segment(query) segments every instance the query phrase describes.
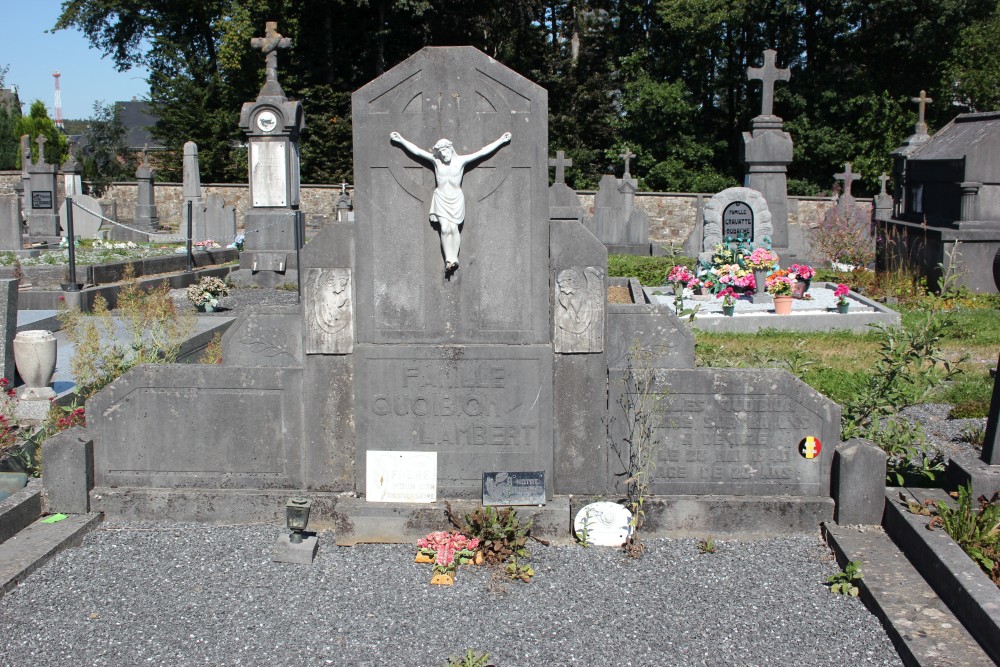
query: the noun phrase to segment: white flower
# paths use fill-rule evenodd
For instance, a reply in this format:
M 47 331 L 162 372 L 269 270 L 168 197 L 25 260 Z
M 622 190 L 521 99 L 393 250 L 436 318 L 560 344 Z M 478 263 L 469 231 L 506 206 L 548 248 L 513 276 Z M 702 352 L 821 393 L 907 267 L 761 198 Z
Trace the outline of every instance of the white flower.
M 692 289 L 690 288 L 685 287 L 682 291 L 682 297 L 685 299 L 689 299 L 693 297 L 694 293 Z

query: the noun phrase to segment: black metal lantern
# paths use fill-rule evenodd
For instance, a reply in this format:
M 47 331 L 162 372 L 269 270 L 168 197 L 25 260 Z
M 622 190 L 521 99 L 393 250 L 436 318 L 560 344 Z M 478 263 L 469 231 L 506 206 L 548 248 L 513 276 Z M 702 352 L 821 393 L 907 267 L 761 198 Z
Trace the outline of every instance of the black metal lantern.
M 288 500 L 286 504 L 286 521 L 288 529 L 293 532 L 288 540 L 292 543 L 299 544 L 303 542 L 302 534 L 308 523 L 309 516 L 311 505 L 311 500 L 303 497 L 293 497 Z

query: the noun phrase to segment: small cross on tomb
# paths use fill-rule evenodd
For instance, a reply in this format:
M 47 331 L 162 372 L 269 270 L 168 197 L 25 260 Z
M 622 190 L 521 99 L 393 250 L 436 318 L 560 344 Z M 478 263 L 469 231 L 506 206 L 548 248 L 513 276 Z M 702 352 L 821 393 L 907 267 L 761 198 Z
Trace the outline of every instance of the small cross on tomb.
M 926 92 L 927 91 L 921 90 L 919 97 L 911 98 L 911 101 L 918 104 L 918 121 L 916 125 L 916 134 L 927 134 L 928 129 L 925 120 L 926 105 L 933 102 L 932 98 L 927 97 Z
M 846 161 L 844 169 L 844 172 L 833 175 L 835 179 L 842 180 L 844 181 L 844 194 L 847 198 L 852 196 L 852 186 L 853 182 L 861 177 L 861 173 L 856 173 L 852 171 L 852 163 Z
M 148 167 L 148 143 L 144 145 L 142 151 L 142 160 L 141 164 Z
M 347 191 L 348 183 L 346 182 L 342 182 L 341 185 L 341 193 L 346 195 Z
M 748 67 L 747 76 L 749 81 L 758 80 L 762 81 L 762 116 L 773 116 L 773 107 L 774 85 L 776 81 L 790 81 L 790 69 L 777 69 L 776 64 L 776 51 L 768 48 L 764 53 L 764 63 L 762 67 Z
M 40 134 L 36 139 L 36 141 L 38 148 L 38 163 L 45 163 L 45 158 L 44 147 L 47 140 L 45 136 Z
M 556 158 L 549 158 L 548 163 L 548 167 L 555 167 L 555 184 L 565 184 L 565 167 L 573 165 L 572 159 L 565 158 L 565 152 L 559 149 L 556 153 Z
M 630 159 L 636 157 L 636 154 L 633 153 L 626 147 L 624 151 L 620 156 L 625 162 L 625 166 L 623 178 L 628 178 L 631 176 L 630 171 Z
M 281 36 L 277 31 L 277 22 L 266 22 L 265 37 L 261 38 L 256 37 L 251 39 L 251 44 L 252 48 L 261 50 L 266 57 L 266 81 L 277 81 L 277 49 L 287 49 L 292 47 L 292 39 Z
M 880 175 L 879 180 L 881 184 L 881 188 L 880 195 L 887 195 L 886 186 L 887 182 L 891 180 L 889 176 L 887 176 L 884 172 Z

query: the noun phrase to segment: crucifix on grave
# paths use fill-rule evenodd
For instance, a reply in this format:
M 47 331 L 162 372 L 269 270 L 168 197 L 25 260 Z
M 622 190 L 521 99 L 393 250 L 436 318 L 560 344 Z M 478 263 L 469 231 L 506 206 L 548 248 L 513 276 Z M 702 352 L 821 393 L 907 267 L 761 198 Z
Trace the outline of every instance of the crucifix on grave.
M 764 63 L 762 67 L 748 67 L 747 72 L 748 80 L 760 80 L 762 84 L 762 116 L 773 116 L 774 85 L 776 81 L 790 81 L 790 69 L 777 69 L 776 64 L 776 51 L 768 48 L 764 53 Z
M 636 154 L 633 153 L 626 147 L 623 153 L 618 156 L 623 159 L 625 163 L 625 167 L 624 172 L 623 179 L 627 179 L 631 177 L 630 170 L 630 159 L 636 157 Z
M 926 105 L 933 102 L 932 98 L 927 97 L 926 92 L 927 91 L 921 90 L 919 97 L 911 98 L 911 101 L 918 104 L 918 120 L 915 129 L 916 134 L 920 135 L 924 135 L 928 134 L 928 127 L 925 118 Z
M 880 188 L 881 186 L 880 193 L 882 195 L 887 195 L 888 193 L 886 187 L 887 182 L 891 180 L 891 178 L 883 172 L 880 176 L 878 180 L 880 181 Z
M 38 164 L 41 165 L 45 164 L 45 158 L 44 147 L 47 140 L 45 136 L 40 134 L 36 139 L 36 141 L 38 148 Z
M 843 193 L 838 203 L 838 207 L 843 215 L 848 215 L 849 206 L 854 200 L 852 193 L 852 186 L 855 181 L 860 179 L 862 173 L 852 172 L 852 163 L 846 161 L 843 173 L 834 174 L 834 178 L 844 182 Z
M 262 51 L 265 56 L 265 76 L 266 82 L 277 82 L 277 49 L 288 49 L 292 47 L 292 39 L 283 36 L 277 32 L 277 22 L 266 22 L 265 37 L 251 38 L 251 47 Z
M 555 167 L 555 177 L 554 184 L 565 184 L 565 167 L 574 165 L 572 159 L 566 158 L 563 150 L 558 150 L 555 158 L 549 158 L 548 163 L 548 167 Z

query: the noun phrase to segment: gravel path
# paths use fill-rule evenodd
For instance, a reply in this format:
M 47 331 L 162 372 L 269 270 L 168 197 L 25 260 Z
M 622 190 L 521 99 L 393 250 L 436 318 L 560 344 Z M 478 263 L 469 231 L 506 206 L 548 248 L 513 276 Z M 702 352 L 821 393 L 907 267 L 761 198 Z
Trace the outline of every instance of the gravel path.
M 537 546 L 533 561 L 538 572 L 531 585 L 506 583 L 498 593 L 487 568 L 463 567 L 454 587 L 430 586 L 431 566 L 412 563 L 415 548 L 403 545 L 368 545 L 337 549 L 330 534 L 320 534 L 320 551 L 312 567 L 271 563 L 270 549 L 280 529 L 272 526 L 210 527 L 176 524 L 107 524 L 87 537 L 83 547 L 63 552 L 0 601 L 0 664 L 10 667 L 41 667 L 61 665 L 277 665 L 438 666 L 469 648 L 488 653 L 497 667 L 553 665 L 797 665 L 897 665 L 902 664 L 880 625 L 859 600 L 832 595 L 821 583 L 837 569 L 828 550 L 813 535 L 750 542 L 720 541 L 716 554 L 700 554 L 694 540 L 650 539 L 645 557 L 638 561 L 627 561 L 618 549 Z

